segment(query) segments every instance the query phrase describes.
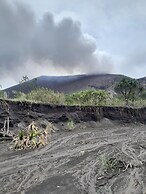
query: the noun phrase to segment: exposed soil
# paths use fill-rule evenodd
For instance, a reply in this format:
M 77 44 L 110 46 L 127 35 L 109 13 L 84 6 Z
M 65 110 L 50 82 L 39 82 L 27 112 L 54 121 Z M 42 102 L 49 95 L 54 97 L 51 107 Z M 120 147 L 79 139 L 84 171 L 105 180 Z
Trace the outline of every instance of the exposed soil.
M 10 150 L 10 141 L 0 141 L 0 194 L 87 194 L 146 194 L 146 134 L 144 109 L 139 109 L 135 110 L 126 108 L 96 107 L 68 107 L 32 104 L 27 103 L 9 102 L 5 103 L 1 102 L 0 117 L 1 128 L 5 119 L 10 116 L 10 129 L 12 133 L 16 133 L 21 128 L 22 128 L 34 120 L 42 127 L 46 125 L 48 121 L 52 121 L 57 129 L 52 135 L 50 143 L 46 146 L 35 150 L 22 150 L 20 151 Z M 69 129 L 67 123 L 70 118 L 74 121 L 74 129 Z

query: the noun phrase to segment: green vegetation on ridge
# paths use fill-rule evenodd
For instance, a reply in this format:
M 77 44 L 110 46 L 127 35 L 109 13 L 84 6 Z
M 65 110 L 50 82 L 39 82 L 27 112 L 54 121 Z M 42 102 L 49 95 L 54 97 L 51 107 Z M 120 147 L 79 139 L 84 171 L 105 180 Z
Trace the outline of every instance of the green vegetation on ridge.
M 115 89 L 115 93 L 116 91 L 118 95 L 119 94 L 122 97 L 126 104 L 127 105 L 129 105 L 130 101 L 131 102 L 133 103 L 142 93 L 144 89 L 143 88 L 138 82 L 136 79 L 128 78 L 125 77 L 121 79 L 116 85 L 114 89 Z
M 135 106 L 137 107 L 146 105 L 146 92 L 144 89 L 135 79 L 123 77 L 115 86 L 113 91 L 112 89 L 112 96 L 109 91 L 103 90 L 89 89 L 82 91 L 81 91 L 68 95 L 62 94 L 64 93 L 55 92 L 49 89 L 45 88 L 37 88 L 26 94 L 23 93 L 19 91 L 14 91 L 14 99 L 16 100 L 25 101 L 38 102 L 54 104 L 70 105 L 89 106 L 130 106 Z M 0 97 L 2 98 L 6 98 L 6 96 L 3 91 L 0 91 Z

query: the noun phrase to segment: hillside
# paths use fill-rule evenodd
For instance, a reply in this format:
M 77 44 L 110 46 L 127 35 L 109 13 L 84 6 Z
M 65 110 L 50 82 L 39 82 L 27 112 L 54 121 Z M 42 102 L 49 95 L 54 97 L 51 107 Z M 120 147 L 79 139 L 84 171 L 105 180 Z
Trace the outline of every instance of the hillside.
M 41 76 L 21 84 L 16 85 L 12 87 L 3 90 L 7 92 L 9 96 L 13 96 L 13 91 L 20 91 L 26 93 L 30 92 L 31 90 L 36 88 L 38 87 L 42 87 L 54 90 L 55 91 L 62 92 L 66 94 L 67 94 L 90 88 L 102 89 L 106 89 L 111 88 L 115 85 L 115 83 L 121 79 L 124 75 L 112 74 L 96 74 L 92 75 L 82 75 L 62 76 Z M 139 82 L 145 86 L 146 82 L 146 77 L 138 79 Z
M 37 78 L 31 80 L 21 84 L 16 85 L 12 87 L 8 88 L 3 91 L 5 91 L 11 96 L 13 91 L 21 91 L 25 93 L 27 93 L 33 89 L 37 87 L 42 87 L 54 90 L 55 91 L 66 93 L 66 94 L 71 93 L 89 88 L 106 89 L 110 87 L 118 81 L 122 76 L 123 75 L 105 74 L 97 74 L 93 75 L 83 75 L 63 76 L 41 76 Z

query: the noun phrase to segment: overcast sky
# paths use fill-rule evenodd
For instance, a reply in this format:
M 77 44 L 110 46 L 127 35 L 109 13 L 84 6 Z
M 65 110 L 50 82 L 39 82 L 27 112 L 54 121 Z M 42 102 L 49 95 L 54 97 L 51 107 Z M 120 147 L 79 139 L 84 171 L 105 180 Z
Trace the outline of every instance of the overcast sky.
M 18 83 L 23 75 L 27 75 L 31 78 L 43 75 L 62 75 L 86 73 L 114 73 L 123 74 L 137 78 L 146 76 L 146 0 L 76 0 L 72 1 L 68 0 L 16 0 L 0 0 L 0 83 L 4 88 Z

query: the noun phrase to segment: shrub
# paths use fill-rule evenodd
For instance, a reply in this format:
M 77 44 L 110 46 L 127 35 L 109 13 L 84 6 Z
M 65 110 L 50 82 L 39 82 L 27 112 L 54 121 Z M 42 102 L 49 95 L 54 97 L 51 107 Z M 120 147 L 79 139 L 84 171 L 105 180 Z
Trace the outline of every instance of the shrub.
M 69 119 L 67 123 L 67 129 L 70 131 L 74 129 L 75 129 L 75 124 L 73 120 L 71 119 Z
M 4 91 L 0 90 L 0 98 L 6 98 L 6 95 Z
M 26 100 L 26 94 L 22 93 L 24 92 L 18 91 L 13 91 L 14 97 L 16 99 L 22 100 Z
M 102 105 L 107 102 L 106 101 L 108 96 L 108 95 L 106 91 L 91 89 L 88 90 L 82 91 L 75 93 L 71 95 L 66 96 L 66 104 L 69 105 Z
M 64 94 L 57 92 L 55 92 L 51 90 L 44 88 L 37 88 L 39 89 L 32 90 L 30 93 L 26 94 L 26 99 L 29 100 L 39 102 L 49 103 L 56 104 L 64 104 L 65 98 Z
M 146 99 L 146 90 L 143 90 L 140 95 L 140 98 L 144 100 Z
M 104 157 L 102 158 L 101 159 L 101 166 L 106 173 L 115 172 L 122 172 L 126 171 L 129 167 L 131 168 L 133 167 L 132 164 L 129 163 L 129 164 L 124 161 L 120 160 L 116 158 L 112 158 L 108 159 Z
M 7 93 L 2 90 L 1 91 L 2 86 L 0 84 L 0 98 L 7 98 Z

